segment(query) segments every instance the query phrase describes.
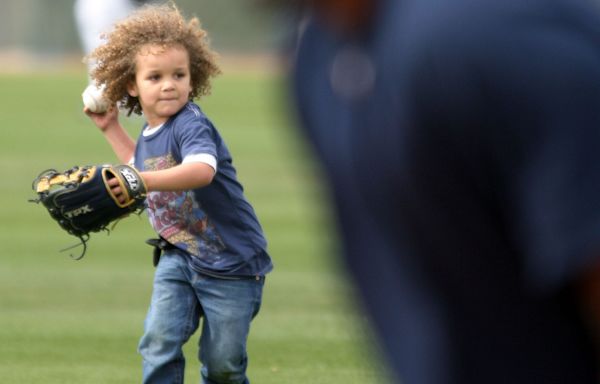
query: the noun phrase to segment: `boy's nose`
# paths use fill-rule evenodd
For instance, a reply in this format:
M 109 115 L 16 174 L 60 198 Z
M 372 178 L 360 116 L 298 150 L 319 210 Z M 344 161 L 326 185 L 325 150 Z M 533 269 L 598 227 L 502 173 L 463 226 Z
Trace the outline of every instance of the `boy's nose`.
M 162 89 L 163 91 L 168 90 L 174 89 L 174 85 L 172 81 L 168 80 L 165 80 L 162 85 Z

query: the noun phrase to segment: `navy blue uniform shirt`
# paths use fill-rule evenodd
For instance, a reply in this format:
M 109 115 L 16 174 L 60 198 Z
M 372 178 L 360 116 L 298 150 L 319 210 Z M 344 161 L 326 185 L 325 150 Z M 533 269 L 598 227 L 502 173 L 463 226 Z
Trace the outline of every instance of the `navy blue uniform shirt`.
M 294 71 L 295 94 L 301 121 L 324 166 L 336 204 L 348 264 L 363 295 L 393 367 L 405 384 L 465 384 L 598 383 L 598 357 L 583 322 L 572 283 L 579 273 L 600 256 L 600 20 L 596 2 L 575 0 L 387 0 L 379 1 L 375 19 L 366 33 L 351 39 L 338 36 L 317 21 L 311 21 L 300 39 Z

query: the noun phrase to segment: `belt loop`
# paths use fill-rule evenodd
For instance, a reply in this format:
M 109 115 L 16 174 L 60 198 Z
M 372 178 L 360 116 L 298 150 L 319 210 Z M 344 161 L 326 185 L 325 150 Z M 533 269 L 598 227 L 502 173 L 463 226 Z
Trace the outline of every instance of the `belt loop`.
M 163 238 L 160 237 L 156 239 L 154 238 L 146 240 L 147 244 L 154 247 L 153 252 L 153 267 L 157 267 L 163 250 L 173 249 L 175 246 L 171 244 Z

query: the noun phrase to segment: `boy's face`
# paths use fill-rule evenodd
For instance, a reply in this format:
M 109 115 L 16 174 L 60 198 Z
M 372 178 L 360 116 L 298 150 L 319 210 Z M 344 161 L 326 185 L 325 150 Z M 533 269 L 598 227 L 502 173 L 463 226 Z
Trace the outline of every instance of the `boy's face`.
M 136 57 L 136 70 L 135 81 L 129 84 L 128 91 L 131 96 L 138 98 L 149 126 L 155 127 L 167 121 L 169 117 L 175 114 L 188 102 L 191 91 L 191 80 L 189 68 L 189 54 L 183 47 L 163 47 L 155 45 L 149 45 L 142 48 Z

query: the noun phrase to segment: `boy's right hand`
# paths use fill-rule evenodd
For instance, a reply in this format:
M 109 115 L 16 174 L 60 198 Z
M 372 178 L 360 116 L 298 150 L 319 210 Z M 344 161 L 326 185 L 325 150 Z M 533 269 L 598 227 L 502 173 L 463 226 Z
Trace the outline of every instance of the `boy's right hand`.
M 84 107 L 83 111 L 93 122 L 102 132 L 104 132 L 109 129 L 113 126 L 118 125 L 118 116 L 119 112 L 117 106 L 110 106 L 106 112 L 100 113 L 96 113 L 91 111 L 86 107 Z

